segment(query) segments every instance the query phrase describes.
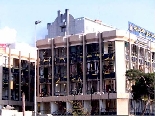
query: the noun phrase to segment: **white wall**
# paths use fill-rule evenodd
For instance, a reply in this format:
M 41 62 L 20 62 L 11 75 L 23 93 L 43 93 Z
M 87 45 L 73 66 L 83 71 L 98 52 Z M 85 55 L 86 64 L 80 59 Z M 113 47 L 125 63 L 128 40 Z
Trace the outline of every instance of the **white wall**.
M 88 19 L 85 19 L 85 33 L 99 32 L 107 31 L 114 30 L 114 28 L 111 28 L 107 26 L 102 25 L 102 24 L 97 23 Z

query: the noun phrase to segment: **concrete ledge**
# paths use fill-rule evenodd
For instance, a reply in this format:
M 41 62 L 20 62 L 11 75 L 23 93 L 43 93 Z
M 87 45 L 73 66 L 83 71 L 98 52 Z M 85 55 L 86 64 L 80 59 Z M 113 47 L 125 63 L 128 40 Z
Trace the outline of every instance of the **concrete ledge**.
M 117 99 L 121 99 L 122 98 L 127 99 L 131 98 L 131 94 L 129 93 L 117 93 Z
M 18 101 L 6 100 L 0 100 L 0 104 L 3 105 L 9 105 L 7 104 L 12 105 L 17 105 L 22 106 L 22 101 Z M 33 106 L 34 104 L 35 103 L 31 102 L 26 101 L 25 104 L 27 106 Z
M 46 102 L 59 101 L 63 101 L 65 102 L 75 100 L 91 100 L 91 94 L 86 94 L 88 95 L 77 95 L 73 96 L 75 95 L 63 96 L 56 96 L 42 97 L 37 97 L 37 102 Z M 128 93 L 118 93 L 120 94 L 116 93 L 106 93 L 104 94 L 93 94 L 92 97 L 93 100 L 109 99 L 125 98 L 129 99 L 130 98 L 130 94 Z

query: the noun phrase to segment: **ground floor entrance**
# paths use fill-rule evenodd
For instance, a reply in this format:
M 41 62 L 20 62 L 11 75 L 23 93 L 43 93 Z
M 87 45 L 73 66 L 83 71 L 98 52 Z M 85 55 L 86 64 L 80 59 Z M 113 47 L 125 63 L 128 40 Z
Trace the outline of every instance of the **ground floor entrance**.
M 102 115 L 106 114 L 104 115 L 111 114 L 116 114 L 116 100 L 90 100 L 86 101 L 80 100 L 72 100 L 74 101 L 62 102 L 58 102 L 44 103 L 46 104 L 42 103 L 38 103 L 38 111 L 42 114 L 47 114 L 60 115 L 64 115 L 76 113 L 76 114 L 81 115 L 87 114 L 98 115 L 102 114 Z M 45 112 L 45 108 L 47 110 L 48 108 L 48 112 Z

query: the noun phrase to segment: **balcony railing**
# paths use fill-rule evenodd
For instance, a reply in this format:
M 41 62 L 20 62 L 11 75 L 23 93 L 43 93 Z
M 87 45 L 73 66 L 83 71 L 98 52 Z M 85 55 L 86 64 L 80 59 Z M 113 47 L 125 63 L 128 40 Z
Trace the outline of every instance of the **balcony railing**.
M 104 73 L 104 78 L 115 78 L 115 72 L 111 72 L 109 73 Z
M 65 81 L 67 81 L 67 78 L 65 77 L 55 77 L 55 82 L 57 83 Z
M 40 78 L 40 83 L 52 83 L 52 79 Z
M 99 54 L 97 53 L 90 53 L 92 54 L 87 54 L 86 60 L 88 61 L 95 60 L 99 60 Z
M 67 92 L 55 92 L 54 95 L 57 96 L 66 96 L 67 94 Z
M 71 81 L 76 82 L 74 81 L 78 82 L 81 82 L 82 80 L 82 75 L 76 75 L 72 76 L 72 74 L 70 77 Z
M 114 60 L 114 53 L 109 53 L 111 54 L 106 54 L 102 55 L 102 59 L 105 60 Z
M 67 63 L 67 58 L 55 58 L 55 65 L 63 65 Z
M 99 78 L 99 74 L 87 74 L 86 77 L 88 81 L 89 79 L 92 80 L 98 80 Z
M 42 58 L 44 59 L 40 60 L 40 65 L 52 65 L 52 58 L 50 57 L 46 57 L 48 58 Z

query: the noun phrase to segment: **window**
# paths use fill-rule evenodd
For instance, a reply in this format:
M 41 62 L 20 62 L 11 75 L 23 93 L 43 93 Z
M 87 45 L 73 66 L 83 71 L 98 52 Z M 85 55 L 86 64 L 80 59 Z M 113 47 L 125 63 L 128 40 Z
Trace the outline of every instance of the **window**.
M 61 27 L 61 32 L 65 32 L 66 29 L 63 27 Z
M 8 57 L 7 56 L 3 56 L 3 65 L 6 66 L 8 65 Z

